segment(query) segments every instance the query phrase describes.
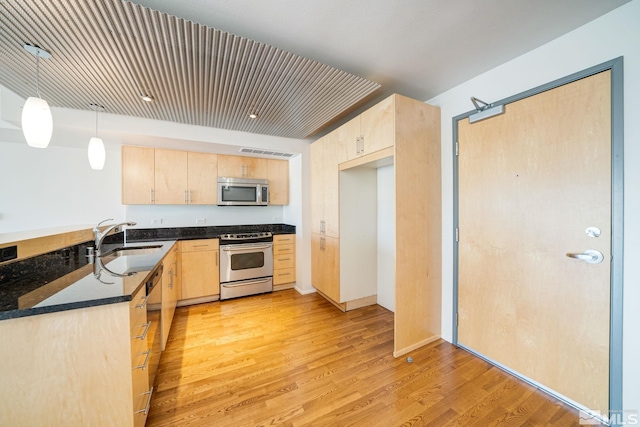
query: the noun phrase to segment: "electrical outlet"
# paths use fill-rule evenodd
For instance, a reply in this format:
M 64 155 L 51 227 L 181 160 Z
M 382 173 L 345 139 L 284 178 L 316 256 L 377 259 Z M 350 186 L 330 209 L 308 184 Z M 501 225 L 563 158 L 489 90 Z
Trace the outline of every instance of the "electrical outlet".
M 0 249 L 0 262 L 12 260 L 17 258 L 17 246 L 9 246 L 11 247 L 7 247 Z
M 282 222 L 282 218 L 280 217 L 273 217 L 273 222 L 276 223 L 280 223 Z
M 199 225 L 205 224 L 206 223 L 206 219 L 204 218 L 197 218 L 196 220 L 196 224 Z
M 162 218 L 155 218 L 157 219 L 152 219 L 152 224 L 154 225 L 158 225 L 162 224 L 163 220 Z

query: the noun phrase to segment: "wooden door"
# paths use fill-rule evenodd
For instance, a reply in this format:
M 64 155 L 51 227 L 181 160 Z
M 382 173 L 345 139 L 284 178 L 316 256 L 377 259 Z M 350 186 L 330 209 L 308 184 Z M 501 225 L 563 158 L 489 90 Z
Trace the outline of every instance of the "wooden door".
M 187 160 L 188 168 L 188 189 L 189 193 L 188 204 L 206 204 L 213 205 L 217 204 L 217 155 L 208 153 L 188 152 Z
M 187 152 L 183 151 L 156 149 L 155 152 L 155 204 L 186 204 L 188 199 L 187 189 L 188 187 L 187 164 Z
M 269 184 L 269 204 L 276 205 L 287 205 L 289 202 L 289 161 L 285 160 L 267 159 L 267 177 Z
M 311 248 L 311 285 L 319 291 L 326 294 L 324 274 L 324 255 L 322 251 L 322 248 L 324 244 L 324 236 L 318 233 L 312 233 Z
M 219 294 L 219 250 L 201 250 L 203 251 L 183 252 L 181 258 L 182 265 L 181 280 L 182 287 L 181 298 L 186 299 L 204 297 Z
M 467 119 L 459 122 L 459 186 L 458 343 L 483 355 L 588 408 L 605 411 L 608 407 L 609 367 L 611 225 L 611 71 L 606 71 L 506 105 L 504 114 L 470 125 Z M 600 264 L 590 264 L 567 255 L 597 249 L 605 258 Z M 600 229 L 600 237 L 589 237 L 589 226 Z
M 154 180 L 154 148 L 127 146 L 122 146 L 122 204 L 153 204 Z
M 361 151 L 360 155 L 366 155 L 384 148 L 390 147 L 394 145 L 395 135 L 394 116 L 395 118 L 395 99 L 396 95 L 392 95 L 372 107 L 361 114 L 361 133 L 364 139 L 361 145 Z

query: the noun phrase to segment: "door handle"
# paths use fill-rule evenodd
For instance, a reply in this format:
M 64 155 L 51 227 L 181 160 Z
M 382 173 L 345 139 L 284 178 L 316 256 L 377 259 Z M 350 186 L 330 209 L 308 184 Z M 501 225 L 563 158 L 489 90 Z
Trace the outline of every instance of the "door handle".
M 590 264 L 597 264 L 602 262 L 604 258 L 603 254 L 596 250 L 589 249 L 584 251 L 583 253 L 567 253 L 566 256 L 572 258 L 584 261 Z

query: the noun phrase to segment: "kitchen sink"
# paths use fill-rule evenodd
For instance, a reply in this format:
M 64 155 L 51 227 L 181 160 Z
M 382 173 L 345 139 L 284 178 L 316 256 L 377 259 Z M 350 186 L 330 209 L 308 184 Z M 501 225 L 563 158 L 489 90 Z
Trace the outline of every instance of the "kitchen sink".
M 110 256 L 118 256 L 141 255 L 146 255 L 158 253 L 161 249 L 163 245 L 149 245 L 147 246 L 123 247 L 118 247 L 111 250 L 101 255 L 101 257 Z

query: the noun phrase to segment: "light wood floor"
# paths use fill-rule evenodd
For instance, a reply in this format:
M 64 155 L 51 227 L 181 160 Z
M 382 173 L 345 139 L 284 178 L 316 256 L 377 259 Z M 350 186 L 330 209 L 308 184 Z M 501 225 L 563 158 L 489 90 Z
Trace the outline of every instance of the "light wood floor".
M 167 348 L 163 354 L 156 381 L 156 389 L 147 423 L 148 427 L 171 426 L 443 426 L 463 425 L 484 426 L 578 426 L 577 411 L 461 349 L 440 340 L 400 358 L 393 358 L 393 314 L 378 305 L 343 313 L 316 294 L 300 295 L 293 289 L 270 294 L 180 308 L 176 312 Z

